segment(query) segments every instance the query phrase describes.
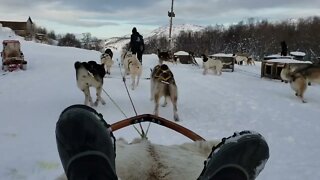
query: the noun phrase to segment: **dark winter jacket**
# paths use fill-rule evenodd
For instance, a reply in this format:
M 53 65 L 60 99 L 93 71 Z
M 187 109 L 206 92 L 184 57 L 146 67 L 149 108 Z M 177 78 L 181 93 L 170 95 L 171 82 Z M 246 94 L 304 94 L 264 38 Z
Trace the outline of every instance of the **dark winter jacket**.
M 134 53 L 139 52 L 143 52 L 145 48 L 143 37 L 143 36 L 138 33 L 140 32 L 137 32 L 136 28 L 133 28 L 130 42 L 130 47 L 132 52 Z

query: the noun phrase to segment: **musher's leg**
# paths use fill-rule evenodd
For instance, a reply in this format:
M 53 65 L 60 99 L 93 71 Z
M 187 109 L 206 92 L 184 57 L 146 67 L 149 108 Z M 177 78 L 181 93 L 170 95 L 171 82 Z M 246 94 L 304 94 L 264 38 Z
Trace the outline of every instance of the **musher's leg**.
M 65 172 L 69 180 L 116 180 L 117 178 L 115 167 L 115 140 L 110 129 L 108 129 L 109 125 L 105 122 L 101 114 L 97 113 L 95 110 L 88 106 L 82 105 L 72 105 L 62 112 L 56 125 L 56 140 L 60 158 Z
M 212 151 L 208 158 L 205 162 L 205 166 L 198 180 L 254 180 L 263 169 L 269 157 L 269 149 L 267 143 L 263 137 L 258 133 L 251 131 L 243 131 L 239 133 L 234 133 L 234 135 L 227 138 L 223 138 L 221 143 L 212 149 Z

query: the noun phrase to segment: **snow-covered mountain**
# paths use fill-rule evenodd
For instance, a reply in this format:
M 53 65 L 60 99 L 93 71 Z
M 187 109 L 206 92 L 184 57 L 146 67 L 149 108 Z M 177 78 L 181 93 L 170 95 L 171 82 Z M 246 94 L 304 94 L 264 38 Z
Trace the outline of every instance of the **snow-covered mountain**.
M 190 31 L 195 32 L 203 30 L 205 27 L 197 25 L 189 24 L 182 24 L 180 25 L 173 25 L 172 30 L 172 36 L 173 38 L 178 35 L 181 31 Z M 160 27 L 154 30 L 149 34 L 146 36 L 149 37 L 168 37 L 169 35 L 169 26 L 162 26 L 164 27 Z
M 121 49 L 125 44 L 129 43 L 130 39 L 130 35 L 125 35 L 121 37 L 115 37 L 109 38 L 104 40 L 105 46 L 107 48 L 117 49 Z M 187 24 L 183 24 L 179 25 L 173 25 L 172 30 L 172 38 L 174 38 L 182 31 L 190 31 L 195 32 L 203 30 L 205 27 L 197 25 Z M 149 42 L 147 41 L 151 38 L 158 37 L 169 37 L 169 26 L 164 26 L 160 27 L 147 34 L 141 34 L 144 36 L 145 42 Z

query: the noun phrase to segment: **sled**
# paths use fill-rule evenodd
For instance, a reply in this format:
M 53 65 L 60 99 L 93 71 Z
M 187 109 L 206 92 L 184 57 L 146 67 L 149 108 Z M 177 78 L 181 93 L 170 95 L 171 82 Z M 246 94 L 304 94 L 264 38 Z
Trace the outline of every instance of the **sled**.
M 25 70 L 26 70 L 27 66 L 27 61 L 24 60 L 24 56 L 22 51 L 21 50 L 21 46 L 19 41 L 17 40 L 4 40 L 2 44 L 3 44 L 3 49 L 1 53 L 2 61 L 2 70 L 5 71 L 10 71 L 10 72 L 18 69 Z
M 111 128 L 113 132 L 128 126 L 144 122 L 148 122 L 153 123 L 166 127 L 175 131 L 185 136 L 194 141 L 205 141 L 205 139 L 199 135 L 192 131 L 178 124 L 161 117 L 155 115 L 149 114 L 141 114 L 143 115 L 139 115 L 129 118 L 128 118 L 112 124 L 111 127 Z

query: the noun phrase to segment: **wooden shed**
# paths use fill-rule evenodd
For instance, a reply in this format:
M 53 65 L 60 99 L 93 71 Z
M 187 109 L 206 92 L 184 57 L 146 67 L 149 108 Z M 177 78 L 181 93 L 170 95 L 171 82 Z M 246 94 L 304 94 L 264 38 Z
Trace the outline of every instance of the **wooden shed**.
M 25 39 L 29 39 L 31 40 L 33 36 L 34 38 L 35 32 L 35 26 L 30 17 L 26 20 L 28 21 L 0 21 L 0 25 L 1 23 L 3 27 L 7 27 L 13 30 L 15 33 L 16 34 L 20 36 L 25 37 Z
M 264 60 L 262 60 L 261 67 L 261 78 L 264 77 L 270 78 L 273 79 L 277 79 L 281 80 L 280 74 L 285 64 L 295 64 L 299 66 L 304 66 L 307 64 L 312 64 L 312 62 L 308 61 L 304 61 L 298 60 L 293 58 L 293 56 L 285 56 L 275 55 L 272 55 L 264 57 Z
M 198 64 L 195 61 L 194 57 L 187 52 L 183 51 L 179 51 L 175 53 L 174 54 L 174 58 L 178 60 L 181 64 Z
M 230 69 L 233 73 L 234 71 L 235 59 L 233 55 L 234 54 L 228 54 L 220 53 L 216 53 L 218 54 L 209 55 L 210 58 L 215 58 L 219 59 L 224 63 L 228 63 L 223 65 L 223 69 Z

